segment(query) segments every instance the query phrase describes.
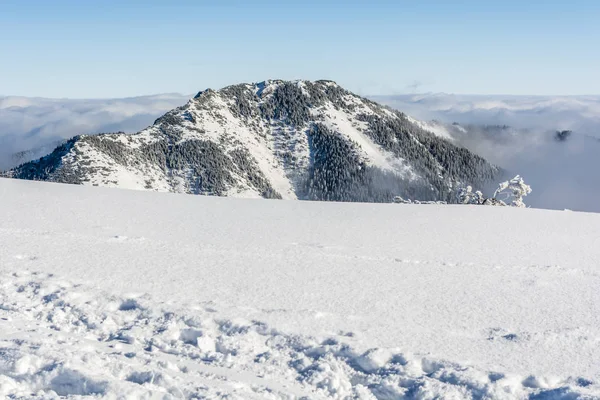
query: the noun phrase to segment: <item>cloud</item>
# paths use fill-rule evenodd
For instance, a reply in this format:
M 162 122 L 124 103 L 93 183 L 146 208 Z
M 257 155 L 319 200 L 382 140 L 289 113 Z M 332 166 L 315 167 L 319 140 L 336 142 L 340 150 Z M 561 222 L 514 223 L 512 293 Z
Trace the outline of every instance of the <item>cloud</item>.
M 459 141 L 466 147 L 503 167 L 512 175 L 521 174 L 534 189 L 526 203 L 534 207 L 556 209 L 570 209 L 584 211 L 600 212 L 600 173 L 600 140 L 586 135 L 574 133 L 563 141 L 556 140 L 555 133 L 542 130 L 514 130 L 501 133 L 504 137 L 496 137 L 478 134 L 472 126 L 464 139 Z
M 541 97 L 537 96 L 476 96 L 436 94 L 378 97 L 376 99 L 419 119 L 443 121 L 439 129 L 448 131 L 457 142 L 504 168 L 513 174 L 521 174 L 534 190 L 525 203 L 535 207 L 600 212 L 600 139 L 600 96 Z M 557 141 L 555 137 L 556 131 L 572 130 L 573 134 L 564 141 Z M 456 121 L 460 126 L 450 125 Z
M 594 136 L 600 136 L 600 96 L 493 96 L 471 95 L 455 95 L 443 94 L 416 94 L 392 96 L 375 96 L 374 99 L 403 111 L 417 118 L 426 120 L 435 119 L 447 122 L 458 122 L 462 124 L 493 124 L 508 125 L 519 128 L 555 130 L 562 130 L 569 129 Z
M 90 134 L 115 131 L 136 132 L 152 124 L 154 120 L 166 112 L 185 103 L 191 97 L 177 94 L 163 94 L 161 95 L 147 96 L 119 99 L 104 99 L 82 100 L 15 97 L 0 97 L 0 169 L 7 169 L 17 164 L 47 154 L 58 142 L 79 134 Z M 14 157 L 17 152 L 30 151 L 23 157 Z

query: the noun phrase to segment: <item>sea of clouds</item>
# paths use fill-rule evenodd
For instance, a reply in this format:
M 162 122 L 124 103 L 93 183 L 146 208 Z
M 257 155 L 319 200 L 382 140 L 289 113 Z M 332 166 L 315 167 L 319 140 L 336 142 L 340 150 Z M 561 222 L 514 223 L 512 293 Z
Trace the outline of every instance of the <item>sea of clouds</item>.
M 434 94 L 385 96 L 374 99 L 424 121 L 437 120 L 444 124 L 459 123 L 467 132 L 455 135 L 456 141 L 505 169 L 510 173 L 522 175 L 533 190 L 526 203 L 535 207 L 600 212 L 600 129 L 600 96 L 489 96 Z M 557 140 L 556 131 L 573 131 L 565 140 Z M 505 129 L 482 129 L 486 125 L 510 126 Z
M 92 134 L 104 132 L 136 132 L 152 124 L 155 119 L 169 110 L 184 104 L 191 97 L 177 94 L 158 95 L 116 99 L 59 99 L 12 97 L 0 97 L 0 170 L 12 167 L 20 163 L 46 154 L 63 140 L 81 134 Z M 27 151 L 27 156 L 17 153 Z

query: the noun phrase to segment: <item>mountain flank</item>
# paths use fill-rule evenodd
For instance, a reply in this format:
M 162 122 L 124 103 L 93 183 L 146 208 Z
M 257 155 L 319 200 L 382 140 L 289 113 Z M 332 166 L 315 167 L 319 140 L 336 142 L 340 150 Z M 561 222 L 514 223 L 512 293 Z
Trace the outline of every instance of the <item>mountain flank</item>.
M 402 113 L 354 94 L 331 81 L 292 81 L 272 80 L 254 84 L 237 84 L 217 91 L 209 89 L 200 92 L 186 104 L 167 113 L 149 127 L 135 134 L 115 133 L 76 136 L 62 144 L 46 156 L 2 173 L 6 177 L 77 184 L 208 195 L 338 201 L 391 202 L 396 195 L 425 201 L 439 200 L 452 201 L 457 185 L 480 187 L 498 178 L 502 171 L 479 156 L 425 129 L 423 125 Z

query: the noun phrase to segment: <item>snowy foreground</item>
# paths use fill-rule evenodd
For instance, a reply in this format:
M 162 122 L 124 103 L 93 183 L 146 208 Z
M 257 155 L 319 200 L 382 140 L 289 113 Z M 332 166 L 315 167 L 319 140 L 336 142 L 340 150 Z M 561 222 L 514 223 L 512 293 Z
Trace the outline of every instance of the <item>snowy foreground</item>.
M 271 399 L 287 398 L 430 399 L 555 399 L 600 398 L 600 215 L 581 213 L 473 206 L 343 204 L 233 199 L 127 191 L 0 179 L 0 398 L 55 398 L 74 394 L 110 398 L 206 398 Z

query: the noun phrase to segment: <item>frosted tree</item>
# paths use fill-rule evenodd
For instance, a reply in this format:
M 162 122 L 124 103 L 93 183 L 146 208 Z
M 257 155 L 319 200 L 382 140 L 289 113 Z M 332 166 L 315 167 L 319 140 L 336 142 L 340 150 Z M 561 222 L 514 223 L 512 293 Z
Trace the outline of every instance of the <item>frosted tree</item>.
M 473 191 L 472 186 L 460 187 L 456 194 L 456 201 L 460 204 L 473 204 L 499 206 L 508 206 L 507 201 L 512 198 L 511 206 L 518 207 L 527 207 L 523 201 L 523 197 L 527 196 L 532 191 L 531 187 L 524 182 L 523 178 L 518 175 L 513 178 L 513 179 L 500 183 L 497 190 L 496 190 L 491 198 L 484 197 L 481 191 Z
M 404 204 L 413 204 L 413 201 L 409 199 L 404 199 L 403 197 L 399 196 L 395 196 L 393 200 L 395 202 L 393 203 Z
M 458 189 L 457 195 L 457 199 L 458 203 L 463 204 L 483 204 L 484 200 L 483 195 L 481 191 L 476 191 L 474 192 L 471 186 L 465 186 L 467 187 L 462 187 Z
M 524 182 L 523 178 L 518 175 L 511 180 L 500 183 L 498 188 L 495 192 L 493 198 L 495 200 L 501 200 L 497 197 L 504 194 L 505 198 L 500 201 L 506 200 L 511 197 L 513 198 L 511 205 L 517 207 L 527 207 L 523 201 L 523 197 L 527 196 L 532 191 L 531 187 Z
M 393 200 L 395 202 L 393 203 L 404 204 L 418 204 L 416 205 L 425 204 L 449 204 L 445 201 L 421 201 L 417 200 L 405 199 L 403 197 L 399 196 L 395 196 Z

